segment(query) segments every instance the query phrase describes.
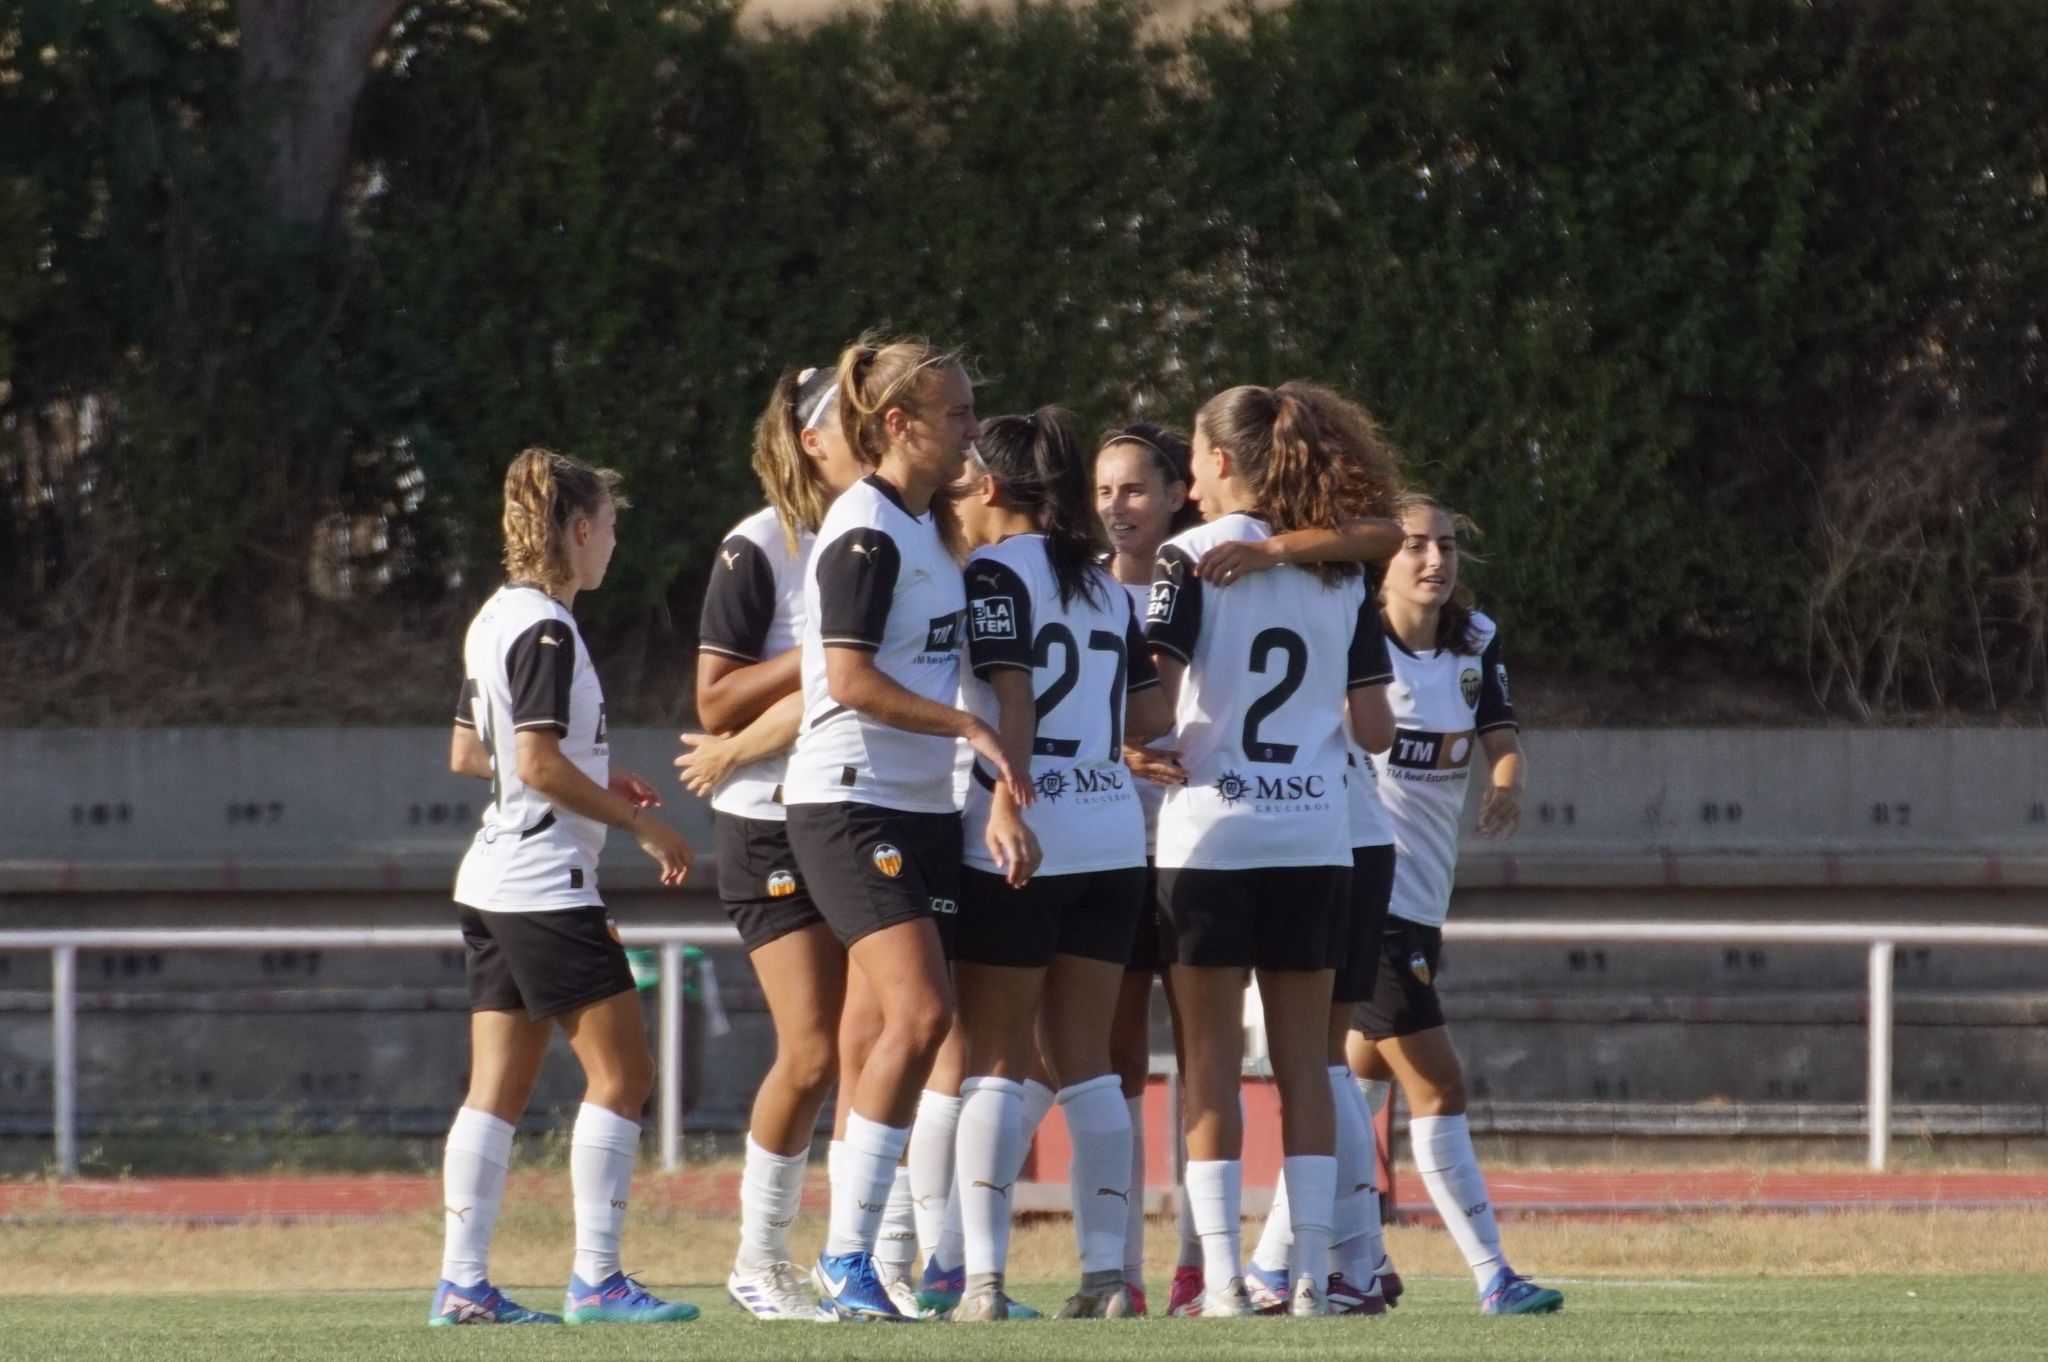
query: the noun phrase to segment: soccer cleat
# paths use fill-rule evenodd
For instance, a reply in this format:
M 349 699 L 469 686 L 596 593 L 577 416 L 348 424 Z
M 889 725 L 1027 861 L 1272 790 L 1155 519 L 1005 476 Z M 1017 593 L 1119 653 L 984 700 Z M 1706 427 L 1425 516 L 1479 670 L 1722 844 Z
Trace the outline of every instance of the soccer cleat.
M 965 1287 L 965 1264 L 950 1269 L 942 1268 L 935 1257 L 927 1261 L 915 1299 L 919 1312 L 926 1315 L 944 1314 L 958 1304 Z
M 1340 1272 L 1331 1274 L 1328 1281 L 1327 1297 L 1328 1313 L 1335 1315 L 1370 1316 L 1384 1315 L 1389 1303 L 1378 1289 L 1369 1292 L 1362 1290 Z
M 729 1299 L 756 1319 L 764 1321 L 816 1320 L 819 1316 L 819 1304 L 805 1288 L 798 1268 L 786 1260 L 754 1268 L 735 1267 L 729 1275 L 726 1287 Z
M 1323 1288 L 1313 1277 L 1304 1275 L 1296 1283 L 1290 1298 L 1287 1314 L 1296 1318 L 1321 1316 L 1330 1312 Z
M 1084 1274 L 1080 1287 L 1066 1302 L 1056 1317 L 1062 1319 L 1107 1318 L 1131 1318 L 1139 1313 L 1130 1299 L 1128 1286 L 1122 1280 L 1120 1270 L 1112 1269 L 1099 1273 Z
M 877 1275 L 889 1297 L 899 1311 L 907 1317 L 916 1318 L 921 1314 L 916 1290 L 910 1283 L 908 1266 L 877 1261 Z
M 877 1275 L 873 1255 L 865 1251 L 841 1255 L 821 1255 L 812 1275 L 812 1282 L 818 1292 L 820 1313 L 842 1321 L 908 1322 L 913 1318 L 900 1311 Z
M 1254 1261 L 1246 1266 L 1243 1279 L 1247 1295 L 1254 1312 L 1261 1315 L 1275 1315 L 1288 1312 L 1290 1296 L 1285 1267 L 1269 1270 L 1263 1269 Z
M 561 1324 L 562 1317 L 521 1307 L 510 1300 L 497 1288 L 485 1282 L 472 1287 L 460 1287 L 444 1279 L 439 1282 L 430 1310 L 429 1325 L 436 1327 L 463 1325 L 490 1325 Z
M 609 1323 L 647 1324 L 691 1321 L 698 1316 L 698 1307 L 686 1303 L 666 1301 L 652 1295 L 624 1271 L 617 1271 L 593 1287 L 572 1273 L 565 1299 L 564 1320 L 568 1324 Z
M 1252 1317 L 1255 1313 L 1246 1292 L 1244 1280 L 1240 1277 L 1233 1277 L 1223 1291 L 1212 1296 L 1206 1289 L 1191 1308 L 1189 1314 L 1203 1318 L 1233 1318 Z
M 1003 1322 L 1012 1319 L 1007 1296 L 998 1284 L 963 1294 L 959 1301 L 944 1317 L 949 1323 Z
M 1389 1257 L 1383 1255 L 1380 1264 L 1374 1275 L 1380 1291 L 1388 1308 L 1396 1308 L 1406 1288 L 1399 1274 L 1394 1268 Z
M 1042 1319 L 1041 1313 L 1013 1297 L 1005 1296 L 1007 1316 L 1010 1321 L 1030 1321 Z
M 1125 1292 L 1131 1307 L 1130 1314 L 1134 1317 L 1145 1317 L 1148 1313 L 1146 1292 L 1142 1282 L 1126 1278 L 1125 1283 Z
M 1504 1267 L 1495 1276 L 1480 1296 L 1480 1314 L 1485 1315 L 1514 1315 L 1554 1313 L 1563 1309 L 1563 1294 L 1555 1289 L 1544 1288 Z
M 1195 1313 L 1194 1306 L 1202 1294 L 1204 1282 L 1202 1267 L 1182 1265 L 1176 1268 L 1171 1286 L 1167 1313 L 1169 1317 L 1190 1317 Z

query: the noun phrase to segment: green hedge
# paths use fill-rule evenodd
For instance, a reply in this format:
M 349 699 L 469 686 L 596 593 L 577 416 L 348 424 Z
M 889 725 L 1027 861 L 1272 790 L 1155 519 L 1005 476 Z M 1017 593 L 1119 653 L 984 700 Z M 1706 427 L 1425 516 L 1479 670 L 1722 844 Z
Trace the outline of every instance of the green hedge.
M 1730 667 L 1811 674 L 1818 694 L 1868 712 L 1909 703 L 2002 704 L 2048 687 L 2048 547 L 2039 542 L 2048 249 L 2048 106 L 2034 62 L 2048 47 L 2048 7 L 2026 0 L 1683 4 L 1682 0 L 1305 0 L 1168 30 L 1128 3 L 992 11 L 900 2 L 794 31 L 759 31 L 722 3 L 430 0 L 406 11 L 361 110 L 362 191 L 336 241 L 269 229 L 252 210 L 227 6 L 39 0 L 18 10 L 0 93 L 0 344 L 16 465 L 21 423 L 61 398 L 101 394 L 114 421 L 98 514 L 0 530 L 0 570 L 20 584 L 120 518 L 164 588 L 220 594 L 262 570 L 265 532 L 338 503 L 387 503 L 394 449 L 426 472 L 400 582 L 431 596 L 451 565 L 489 575 L 499 470 L 519 445 L 542 440 L 623 469 L 637 505 L 596 623 L 616 633 L 686 623 L 711 537 L 754 502 L 743 442 L 770 377 L 876 324 L 966 345 L 985 379 L 984 412 L 1059 400 L 1101 424 L 1139 412 L 1180 422 L 1219 385 L 1312 376 L 1355 392 L 1383 418 L 1419 480 L 1465 507 L 1487 530 L 1483 593 L 1529 659 L 1612 670 L 1713 652 Z M 1968 467 L 1936 497 L 1901 476 L 1933 450 Z

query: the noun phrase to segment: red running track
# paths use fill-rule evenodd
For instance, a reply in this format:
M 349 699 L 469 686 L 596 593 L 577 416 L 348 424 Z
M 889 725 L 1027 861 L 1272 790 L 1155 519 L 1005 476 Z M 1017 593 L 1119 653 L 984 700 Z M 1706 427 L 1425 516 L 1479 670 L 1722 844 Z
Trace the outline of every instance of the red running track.
M 1519 1215 L 1632 1216 L 1720 1211 L 2048 1207 L 2048 1173 L 1959 1172 L 1917 1173 L 1572 1170 L 1555 1172 L 1499 1170 L 1489 1175 L 1490 1196 L 1497 1209 Z M 363 1218 L 431 1212 L 439 1203 L 438 1177 L 340 1175 L 0 1183 L 0 1220 L 124 1220 L 190 1222 Z M 729 1215 L 737 1205 L 737 1173 L 647 1177 L 637 1202 L 708 1214 Z M 533 1196 L 567 1194 L 562 1174 L 532 1173 L 517 1176 Z M 1433 1219 L 1411 1172 L 1400 1180 L 1404 1214 Z M 811 1177 L 806 1202 L 822 1207 L 826 1190 L 821 1169 Z

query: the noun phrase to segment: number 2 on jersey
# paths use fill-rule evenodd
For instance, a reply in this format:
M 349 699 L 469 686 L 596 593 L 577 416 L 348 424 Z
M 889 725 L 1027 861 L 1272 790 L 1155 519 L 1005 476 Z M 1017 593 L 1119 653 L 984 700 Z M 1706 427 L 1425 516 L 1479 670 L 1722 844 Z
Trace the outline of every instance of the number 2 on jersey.
M 1299 745 L 1267 742 L 1260 737 L 1258 726 L 1281 708 L 1300 686 L 1306 674 L 1307 650 L 1303 638 L 1289 629 L 1274 627 L 1262 631 L 1252 639 L 1248 664 L 1253 673 L 1266 675 L 1271 655 L 1275 650 L 1285 653 L 1285 668 L 1280 680 L 1250 705 L 1242 727 L 1242 746 L 1248 761 L 1268 764 L 1288 764 L 1294 761 Z
M 1033 642 L 1034 667 L 1049 669 L 1054 645 L 1060 648 L 1062 657 L 1059 672 L 1035 700 L 1035 719 L 1040 724 L 1074 689 L 1080 674 L 1080 651 L 1073 633 L 1063 624 L 1051 623 L 1041 628 Z M 1113 660 L 1114 673 L 1109 695 L 1109 739 L 1107 760 L 1119 761 L 1122 753 L 1123 703 L 1129 665 L 1122 636 L 1099 628 L 1090 632 L 1088 650 L 1108 653 Z M 1078 740 L 1053 737 L 1040 732 L 1034 739 L 1033 754 L 1071 758 L 1079 755 L 1081 744 Z

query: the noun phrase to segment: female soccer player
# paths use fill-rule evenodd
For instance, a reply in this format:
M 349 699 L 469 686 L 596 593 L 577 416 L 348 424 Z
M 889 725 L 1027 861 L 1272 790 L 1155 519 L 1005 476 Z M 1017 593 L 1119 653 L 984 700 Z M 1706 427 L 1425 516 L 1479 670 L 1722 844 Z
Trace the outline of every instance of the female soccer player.
M 868 472 L 841 432 L 834 374 L 828 368 L 783 373 L 756 425 L 752 464 L 770 505 L 737 524 L 718 549 L 701 615 L 696 694 L 698 716 L 724 738 L 684 735 L 692 750 L 677 761 L 687 784 L 709 787 L 718 838 L 719 892 L 747 947 L 776 1029 L 777 1055 L 758 1091 L 752 1112 L 741 1189 L 740 1245 L 727 1285 L 730 1298 L 760 1321 L 816 1319 L 818 1310 L 789 1254 L 789 1231 L 799 1208 L 817 1114 L 839 1071 L 837 1034 L 846 992 L 845 953 L 814 905 L 789 846 L 783 805 L 776 798 L 802 713 L 797 642 L 802 618 L 804 569 L 827 505 Z
M 1126 744 L 1126 757 L 1146 819 L 1147 901 L 1127 964 L 1111 1034 L 1111 1061 L 1120 1078 L 1133 1130 L 1131 1188 L 1125 1239 L 1125 1286 L 1135 1313 L 1145 1314 L 1144 1263 L 1146 1168 L 1144 1096 L 1149 1078 L 1151 1001 L 1154 975 L 1164 975 L 1157 906 L 1156 845 L 1158 814 L 1167 786 L 1185 781 L 1175 752 Z M 1154 561 L 1160 546 L 1171 536 L 1200 523 L 1200 509 L 1188 499 L 1190 445 L 1184 435 L 1148 422 L 1137 422 L 1105 433 L 1097 452 L 1094 469 L 1096 509 L 1112 549 L 1104 564 L 1143 614 L 1150 596 Z M 1168 1305 L 1189 1306 L 1201 1292 L 1200 1240 L 1193 1232 L 1184 1197 L 1181 1206 L 1182 1249 Z
M 1206 403 L 1196 419 L 1192 492 L 1208 522 L 1169 541 L 1159 553 L 1146 635 L 1175 708 L 1187 784 L 1169 790 L 1160 815 L 1157 860 L 1185 1057 L 1188 1161 L 1185 1184 L 1204 1251 L 1204 1292 L 1196 1313 L 1241 1316 L 1251 1309 L 1239 1271 L 1241 996 L 1244 970 L 1257 969 L 1283 1117 L 1284 1177 L 1293 1214 L 1294 1260 L 1288 1268 L 1293 1313 L 1322 1314 L 1336 1170 L 1326 1039 L 1333 971 L 1348 926 L 1351 867 L 1342 724 L 1368 729 L 1349 696 L 1374 678 L 1375 611 L 1355 565 L 1260 575 L 1228 593 L 1205 593 L 1196 565 L 1213 545 L 1312 525 L 1335 526 L 1344 512 L 1345 428 L 1319 419 L 1305 385 L 1233 388 Z
M 472 1010 L 471 1084 L 448 1137 L 444 1164 L 445 1234 L 443 1269 L 430 1314 L 430 1324 L 681 1321 L 696 1317 L 695 1306 L 656 1299 L 620 1269 L 619 1245 L 653 1068 L 631 971 L 597 888 L 597 861 L 608 827 L 625 828 L 660 866 L 663 885 L 682 885 L 693 859 L 687 840 L 647 812 L 660 802 L 645 780 L 609 765 L 603 693 L 570 609 L 577 595 L 601 585 L 615 544 L 617 476 L 547 450 L 529 449 L 513 460 L 503 488 L 506 583 L 475 616 L 465 640 L 465 680 L 450 751 L 453 770 L 491 780 L 493 796 L 456 881 Z M 577 1247 L 561 1318 L 521 1308 L 488 1283 L 487 1260 L 511 1154 L 515 1123 L 526 1107 L 557 1023 L 584 1069 L 587 1087 L 570 1142 Z
M 788 832 L 800 871 L 821 914 L 879 998 L 883 1025 L 857 1081 L 842 1159 L 834 1177 L 830 1230 L 813 1278 L 825 1306 L 838 1318 L 905 1319 L 877 1276 L 872 1250 L 923 1081 L 949 1028 L 952 998 L 943 939 L 959 909 L 960 822 L 951 793 L 955 743 L 967 740 L 1022 804 L 1031 794 L 990 725 L 955 708 L 966 603 L 961 575 L 933 525 L 932 498 L 959 475 L 977 430 L 969 381 L 957 358 L 924 344 L 898 342 L 849 346 L 837 368 L 841 424 L 850 443 L 876 470 L 840 496 L 825 516 L 805 578 L 801 671 L 806 715 L 783 782 Z
M 1524 770 L 1497 627 L 1474 608 L 1457 580 L 1461 519 L 1432 498 L 1411 495 L 1402 501 L 1403 545 L 1388 563 L 1382 594 L 1395 676 L 1391 694 L 1396 731 L 1384 759 L 1381 786 L 1398 847 L 1392 898 L 1372 995 L 1357 1010 L 1356 1068 L 1370 1082 L 1398 1081 L 1410 1104 L 1409 1136 L 1418 1171 L 1446 1226 L 1473 1270 L 1483 1314 L 1547 1313 L 1562 1308 L 1563 1295 L 1514 1273 L 1505 1256 L 1466 1122 L 1467 1095 L 1461 1064 L 1449 1037 L 1435 986 L 1458 849 L 1458 825 L 1475 752 L 1482 755 L 1489 779 L 1481 800 L 1480 832 L 1487 837 L 1511 835 L 1519 823 Z
M 955 952 L 960 1026 L 967 1047 L 956 1159 L 965 1234 L 965 1290 L 950 1317 L 958 1322 L 1009 1319 L 1003 1284 L 1012 1211 L 1010 1196 L 1022 1152 L 1022 1088 L 1042 1043 L 1072 1143 L 1070 1181 L 1082 1276 L 1061 1317 L 1124 1317 L 1135 1313 L 1122 1281 L 1132 1158 L 1129 1113 L 1109 1057 L 1109 1031 L 1145 902 L 1144 816 L 1123 758 L 1126 728 L 1137 742 L 1164 732 L 1170 720 L 1129 599 L 1101 566 L 1082 446 L 1071 416 L 1048 408 L 985 423 L 963 491 L 952 502 L 973 551 L 966 563 L 971 671 L 967 707 L 995 725 L 1014 764 L 1027 769 L 1039 799 L 1028 825 L 1007 791 L 978 766 L 967 792 L 961 903 Z

